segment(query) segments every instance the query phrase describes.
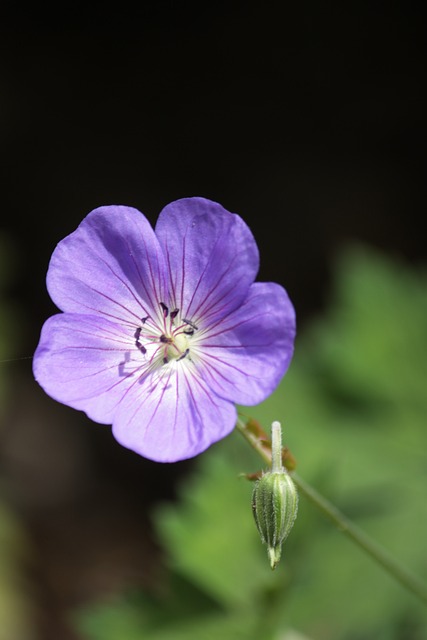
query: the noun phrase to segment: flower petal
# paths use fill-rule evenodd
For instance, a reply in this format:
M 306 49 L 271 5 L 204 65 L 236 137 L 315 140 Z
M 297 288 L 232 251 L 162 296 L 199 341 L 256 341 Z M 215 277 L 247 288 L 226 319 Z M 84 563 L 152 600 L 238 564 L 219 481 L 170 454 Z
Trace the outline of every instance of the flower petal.
M 113 425 L 113 434 L 120 444 L 148 458 L 158 462 L 174 462 L 192 457 L 202 452 L 212 444 L 230 433 L 236 424 L 237 413 L 234 404 L 217 397 L 207 387 L 202 380 L 196 380 L 187 366 L 171 366 L 153 374 L 152 380 L 147 380 L 141 384 L 135 382 L 121 403 Z
M 53 301 L 62 311 L 104 315 L 112 320 L 123 320 L 136 323 L 143 316 L 150 315 L 167 296 L 164 257 L 152 227 L 140 212 L 130 207 L 118 206 L 99 207 L 89 213 L 76 230 L 57 245 L 50 262 L 47 278 L 48 290 Z
M 53 316 L 46 321 L 43 327 L 40 342 L 33 359 L 33 369 L 36 380 L 51 397 L 76 409 L 85 411 L 90 418 L 100 423 L 111 424 L 117 406 L 137 375 L 141 376 L 141 368 L 145 368 L 144 356 L 135 348 L 135 342 L 123 331 L 123 327 L 117 325 L 102 317 L 66 313 Z
M 228 212 L 218 204 L 202 198 L 186 198 L 172 203 L 165 207 L 159 216 L 156 227 L 156 233 L 163 248 L 168 264 L 171 294 L 177 307 L 182 310 L 183 317 L 190 319 L 198 326 L 204 327 L 235 309 L 241 304 L 256 276 L 259 264 L 259 258 L 257 246 L 250 230 L 239 216 Z
M 251 287 L 247 298 L 243 305 L 209 330 L 198 348 L 199 356 L 197 362 L 199 374 L 216 394 L 239 404 L 250 405 L 258 404 L 272 393 L 288 368 L 292 357 L 295 334 L 295 312 L 286 292 L 281 286 L 273 283 L 254 283 Z

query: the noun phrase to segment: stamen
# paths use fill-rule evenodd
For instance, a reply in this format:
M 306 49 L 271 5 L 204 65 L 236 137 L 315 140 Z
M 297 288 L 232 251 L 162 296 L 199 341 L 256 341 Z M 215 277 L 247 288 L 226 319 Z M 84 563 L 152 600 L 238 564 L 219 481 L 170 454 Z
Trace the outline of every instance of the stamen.
M 175 360 L 177 361 L 177 362 L 185 358 L 189 353 L 190 349 L 188 347 L 183 354 Z
M 159 339 L 160 341 L 161 342 L 165 344 L 173 344 L 173 339 L 169 337 L 165 336 L 167 335 L 162 334 Z
M 197 331 L 198 329 L 198 328 L 195 323 L 190 320 L 184 318 L 183 321 L 186 324 L 190 326 L 193 330 Z
M 179 312 L 179 308 L 178 310 L 177 308 L 172 311 L 171 310 L 170 316 L 172 320 L 175 319 L 175 318 Z
M 162 308 L 164 318 L 168 318 L 167 317 L 169 313 L 169 310 L 167 306 L 162 302 L 160 302 L 160 305 Z
M 146 349 L 142 344 L 140 341 L 140 336 L 142 329 L 142 327 L 138 327 L 135 331 L 134 335 L 135 339 L 135 344 L 138 349 L 144 354 L 146 353 Z

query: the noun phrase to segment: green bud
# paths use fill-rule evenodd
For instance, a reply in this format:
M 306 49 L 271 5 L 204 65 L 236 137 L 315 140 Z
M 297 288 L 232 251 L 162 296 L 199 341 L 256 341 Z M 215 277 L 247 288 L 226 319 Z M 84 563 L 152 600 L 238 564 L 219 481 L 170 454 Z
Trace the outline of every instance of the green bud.
M 271 566 L 273 570 L 280 560 L 282 544 L 289 534 L 297 515 L 298 505 L 298 493 L 290 475 L 278 461 L 278 447 L 281 453 L 281 439 L 280 424 L 276 422 L 273 426 L 273 434 L 272 443 L 273 453 L 272 457 L 273 461 L 272 471 L 265 473 L 256 484 L 253 492 L 252 507 L 255 520 L 262 542 L 266 544 Z

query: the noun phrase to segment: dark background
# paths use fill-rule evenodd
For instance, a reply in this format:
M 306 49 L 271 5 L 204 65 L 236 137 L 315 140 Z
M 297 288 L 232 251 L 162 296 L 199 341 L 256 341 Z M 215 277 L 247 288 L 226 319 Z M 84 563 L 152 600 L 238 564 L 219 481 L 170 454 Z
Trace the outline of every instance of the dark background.
M 0 153 L 2 184 L 2 223 L 9 264 L 7 299 L 16 317 L 9 352 L 14 359 L 33 354 L 43 321 L 55 310 L 45 290 L 45 274 L 52 249 L 91 209 L 103 204 L 127 204 L 141 209 L 154 223 L 162 207 L 178 197 L 201 195 L 217 201 L 249 222 L 262 253 L 260 279 L 278 281 L 286 287 L 296 306 L 300 327 L 325 305 L 335 255 L 350 242 L 365 242 L 413 264 L 425 258 L 425 236 L 420 231 L 424 216 L 426 134 L 424 13 L 413 2 L 379 3 L 301 2 L 296 6 L 279 3 L 191 3 L 169 1 L 143 3 L 132 11 L 125 5 L 62 3 L 57 13 L 38 7 L 31 10 L 14 3 L 2 3 L 0 25 Z M 153 501 L 174 496 L 175 481 L 193 464 L 155 465 L 116 445 L 107 428 L 92 424 L 83 416 L 48 399 L 32 380 L 30 360 L 2 364 L 11 383 L 0 454 L 9 500 L 24 521 L 35 548 L 32 568 L 42 638 L 73 638 L 62 617 L 67 608 L 134 583 L 149 582 L 156 573 L 156 541 L 151 539 L 147 511 Z

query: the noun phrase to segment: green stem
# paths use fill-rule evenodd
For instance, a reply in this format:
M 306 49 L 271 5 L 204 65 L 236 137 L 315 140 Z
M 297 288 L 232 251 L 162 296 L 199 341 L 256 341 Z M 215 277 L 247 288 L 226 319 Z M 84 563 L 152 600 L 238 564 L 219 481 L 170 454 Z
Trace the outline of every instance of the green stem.
M 414 594 L 427 605 L 427 586 L 415 575 L 397 561 L 380 545 L 372 539 L 350 520 L 337 508 L 319 493 L 315 489 L 296 474 L 291 473 L 295 484 L 303 495 L 307 498 L 329 518 L 341 532 L 349 538 L 380 565 L 403 586 Z M 239 418 L 236 427 L 254 449 L 266 463 L 271 464 L 271 458 L 262 442 L 252 433 L 246 427 L 244 422 Z
M 275 421 L 272 425 L 271 452 L 272 450 L 271 465 L 272 469 L 271 469 L 273 473 L 283 471 L 282 456 L 282 441 L 281 426 L 279 422 Z

